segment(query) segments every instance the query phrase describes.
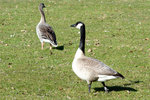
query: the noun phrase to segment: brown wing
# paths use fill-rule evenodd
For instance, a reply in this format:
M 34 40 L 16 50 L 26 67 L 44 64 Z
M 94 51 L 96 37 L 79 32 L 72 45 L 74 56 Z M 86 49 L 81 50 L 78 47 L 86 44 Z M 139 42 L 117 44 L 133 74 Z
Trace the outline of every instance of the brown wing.
M 52 28 L 53 27 L 51 27 L 48 25 L 40 25 L 39 28 L 42 34 L 42 38 L 45 39 L 51 40 L 52 41 L 56 44 L 57 44 L 56 41 L 56 37 L 55 33 Z

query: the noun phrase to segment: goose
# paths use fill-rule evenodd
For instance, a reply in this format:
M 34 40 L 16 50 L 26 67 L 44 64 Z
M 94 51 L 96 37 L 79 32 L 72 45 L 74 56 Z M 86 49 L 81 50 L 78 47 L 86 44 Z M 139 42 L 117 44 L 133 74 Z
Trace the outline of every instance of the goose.
M 39 8 L 39 9 L 41 15 L 41 19 L 37 26 L 36 27 L 36 32 L 39 39 L 41 43 L 41 49 L 43 49 L 44 43 L 45 42 L 50 43 L 50 49 L 52 49 L 52 46 L 57 47 L 57 44 L 55 32 L 53 31 L 52 27 L 47 24 L 46 22 L 45 15 L 43 9 L 44 7 L 45 9 L 45 7 L 44 3 L 40 3 Z
M 102 62 L 96 59 L 95 59 L 85 56 L 85 39 L 86 35 L 85 28 L 85 24 L 83 22 L 79 21 L 78 22 L 70 26 L 72 27 L 76 27 L 74 28 L 80 29 L 80 40 L 79 47 L 76 52 L 74 59 L 72 63 L 72 68 L 75 74 L 81 79 L 86 81 L 88 85 L 88 90 L 90 94 L 91 86 L 92 82 L 99 81 L 101 82 L 104 87 L 105 92 L 108 92 L 109 89 L 107 87 L 104 82 L 108 80 L 114 79 L 117 78 L 122 78 L 122 79 L 125 77 L 118 72 L 114 70 Z

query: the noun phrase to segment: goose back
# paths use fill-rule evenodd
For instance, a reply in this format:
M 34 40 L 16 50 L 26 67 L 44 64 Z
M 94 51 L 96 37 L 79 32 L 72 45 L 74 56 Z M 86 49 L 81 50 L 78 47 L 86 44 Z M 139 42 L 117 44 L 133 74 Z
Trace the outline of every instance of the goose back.
M 51 27 L 47 24 L 43 24 L 39 25 L 39 28 L 42 34 L 42 38 L 44 39 L 48 39 L 52 41 L 54 41 L 55 44 L 57 44 L 56 41 L 56 37 L 55 33 L 52 28 L 53 27 Z

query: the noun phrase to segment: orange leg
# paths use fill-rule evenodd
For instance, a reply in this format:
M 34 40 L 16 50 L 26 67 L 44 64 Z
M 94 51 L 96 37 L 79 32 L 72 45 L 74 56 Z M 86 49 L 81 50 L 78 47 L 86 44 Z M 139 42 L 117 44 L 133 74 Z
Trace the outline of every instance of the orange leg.
M 50 51 L 52 49 L 52 45 L 50 43 Z
M 45 42 L 42 42 L 41 44 L 41 48 L 43 51 L 44 43 Z

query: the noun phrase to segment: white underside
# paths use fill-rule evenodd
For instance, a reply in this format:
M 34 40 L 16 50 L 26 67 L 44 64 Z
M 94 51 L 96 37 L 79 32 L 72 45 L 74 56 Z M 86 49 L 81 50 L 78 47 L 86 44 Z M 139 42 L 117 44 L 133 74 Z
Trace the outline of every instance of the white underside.
M 119 78 L 117 76 L 113 76 L 103 75 L 98 75 L 99 79 L 96 81 L 100 81 L 103 82 L 109 80 Z
M 41 42 L 46 42 L 51 44 L 55 47 L 57 47 L 57 45 L 56 45 L 51 41 L 46 39 L 42 39 Z

